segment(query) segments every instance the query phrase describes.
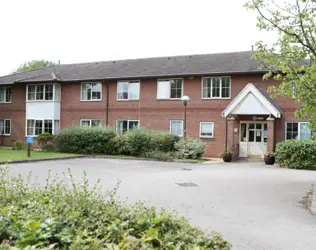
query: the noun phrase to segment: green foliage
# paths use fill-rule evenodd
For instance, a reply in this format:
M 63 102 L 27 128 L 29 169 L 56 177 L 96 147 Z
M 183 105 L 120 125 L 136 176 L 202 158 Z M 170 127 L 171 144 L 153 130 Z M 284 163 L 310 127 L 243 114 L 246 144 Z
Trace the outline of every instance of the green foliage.
M 153 151 L 149 151 L 142 154 L 142 156 L 146 158 L 158 160 L 163 161 L 171 161 L 175 159 L 175 157 L 176 159 L 175 152 L 165 152 L 157 150 Z
M 110 140 L 116 136 L 115 132 L 112 128 L 108 127 L 90 127 L 92 128 L 86 126 L 80 127 L 75 126 L 61 130 L 59 134 L 56 137 L 56 146 L 58 151 L 66 153 L 92 154 L 103 154 L 105 151 L 105 146 Z
M 23 149 L 23 145 L 21 141 L 19 140 L 14 140 L 11 142 L 11 146 L 13 150 L 22 150 Z
M 157 131 L 142 129 L 135 129 L 127 133 L 117 136 L 109 141 L 106 147 L 105 151 L 110 154 L 120 154 L 136 156 L 143 156 L 150 151 L 151 155 L 153 151 L 157 153 L 157 151 L 166 152 L 171 152 L 175 150 L 174 145 L 179 139 L 179 137 L 166 132 Z
M 176 143 L 175 144 L 175 149 L 177 150 L 176 154 L 178 158 L 196 159 L 201 158 L 201 157 L 205 151 L 206 147 L 206 144 L 200 140 L 196 139 L 183 139 Z
M 230 249 L 231 245 L 216 232 L 209 236 L 199 229 L 191 226 L 186 219 L 178 217 L 168 213 L 164 209 L 158 210 L 153 207 L 147 207 L 140 203 L 133 205 L 117 201 L 115 197 L 117 188 L 110 192 L 103 194 L 98 183 L 91 186 L 85 173 L 80 183 L 76 182 L 70 171 L 66 174 L 68 178 L 56 176 L 52 178 L 49 174 L 44 187 L 33 180 L 30 174 L 26 181 L 22 176 L 9 175 L 8 168 L 0 167 L 0 244 L 2 241 L 2 249 L 68 249 L 72 250 L 79 249 L 85 250 L 114 249 L 136 250 L 143 249 L 189 250 L 194 249 L 200 250 L 207 249 Z
M 32 70 L 40 69 L 43 68 L 56 65 L 56 63 L 50 61 L 42 60 L 32 60 L 34 61 L 25 62 L 18 67 L 16 71 L 17 73 L 24 72 Z
M 55 151 L 55 142 L 54 144 L 55 135 L 53 135 L 47 132 L 45 132 L 36 137 L 36 139 L 41 149 L 46 152 L 51 152 Z
M 275 155 L 276 161 L 281 167 L 285 167 L 297 169 L 305 169 L 316 170 L 316 141 L 310 140 L 289 140 L 287 141 L 279 142 L 276 147 Z
M 278 3 L 273 0 L 249 0 L 245 7 L 258 13 L 257 25 L 261 30 L 277 32 L 278 38 L 276 42 L 270 48 L 261 41 L 257 43 L 254 59 L 261 61 L 262 65 L 261 68 L 266 68 L 270 71 L 265 75 L 265 78 L 272 78 L 283 82 L 278 86 L 272 86 L 268 89 L 272 97 L 282 96 L 293 97 L 293 89 L 295 100 L 300 103 L 301 107 L 296 113 L 296 118 L 306 119 L 310 120 L 312 129 L 316 131 L 316 66 L 315 62 L 316 58 L 316 1 L 296 0 L 298 1 L 285 1 Z

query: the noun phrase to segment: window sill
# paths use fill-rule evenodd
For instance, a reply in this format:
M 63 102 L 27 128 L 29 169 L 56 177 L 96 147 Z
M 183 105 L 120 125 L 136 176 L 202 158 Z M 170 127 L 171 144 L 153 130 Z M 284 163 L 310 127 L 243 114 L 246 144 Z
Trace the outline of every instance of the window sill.
M 118 102 L 122 102 L 120 101 L 124 102 L 135 101 L 141 101 L 138 99 L 117 99 Z
M 0 102 L 0 104 L 11 104 L 13 102 Z
M 0 135 L 1 136 L 11 136 L 11 134 L 2 134 L 4 135 Z
M 79 100 L 82 102 L 101 102 L 102 100 L 103 99 L 99 99 L 95 100 Z
M 203 100 L 230 100 L 231 98 L 232 97 L 225 98 L 215 97 L 213 98 L 200 98 Z
M 35 103 L 40 102 L 38 103 L 43 102 L 61 102 L 61 100 L 26 100 L 26 103 Z
M 214 139 L 214 135 L 213 137 L 204 136 L 200 136 L 201 139 Z
M 159 99 L 157 97 L 157 101 L 181 101 L 181 98 L 173 98 Z

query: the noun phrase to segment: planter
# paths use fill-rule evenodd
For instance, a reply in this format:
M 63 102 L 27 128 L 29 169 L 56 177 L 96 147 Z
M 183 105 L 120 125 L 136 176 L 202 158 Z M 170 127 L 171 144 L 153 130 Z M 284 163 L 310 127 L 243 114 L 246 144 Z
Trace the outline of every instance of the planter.
M 269 165 L 273 165 L 275 162 L 275 157 L 273 156 L 265 156 L 264 159 L 265 164 Z
M 232 158 L 232 154 L 224 154 L 224 156 L 222 158 L 224 162 L 231 162 Z

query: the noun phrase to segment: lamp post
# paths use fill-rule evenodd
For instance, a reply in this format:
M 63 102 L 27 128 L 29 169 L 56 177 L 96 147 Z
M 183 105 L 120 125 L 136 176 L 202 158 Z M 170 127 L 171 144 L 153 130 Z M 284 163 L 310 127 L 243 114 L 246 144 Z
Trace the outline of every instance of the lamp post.
M 184 107 L 184 138 L 186 138 L 186 129 L 187 125 L 186 127 L 187 123 L 186 125 L 187 122 L 186 119 L 187 121 L 186 116 L 186 109 L 188 102 L 190 99 L 190 97 L 188 96 L 184 96 L 180 99 L 183 101 Z

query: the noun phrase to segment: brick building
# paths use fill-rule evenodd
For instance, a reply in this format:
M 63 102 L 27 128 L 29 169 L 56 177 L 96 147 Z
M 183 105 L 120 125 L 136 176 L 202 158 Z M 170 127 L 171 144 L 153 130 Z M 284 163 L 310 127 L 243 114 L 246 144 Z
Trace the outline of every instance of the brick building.
M 207 143 L 206 156 L 216 156 L 227 147 L 235 146 L 242 158 L 251 155 L 261 156 L 268 151 L 273 151 L 275 143 L 287 139 L 307 139 L 311 135 L 308 122 L 294 120 L 294 112 L 299 106 L 292 98 L 270 99 L 267 93 L 268 86 L 280 84 L 272 80 L 263 80 L 263 74 L 267 71 L 258 69 L 259 62 L 250 59 L 254 52 L 236 52 L 230 53 L 138 59 L 62 65 L 0 77 L 0 144 L 9 145 L 11 141 L 17 139 L 24 141 L 26 135 L 35 136 L 43 132 L 57 133 L 60 129 L 76 124 L 91 126 L 108 125 L 115 128 L 120 134 L 136 126 L 147 127 L 152 129 L 169 131 L 179 135 L 183 135 L 184 106 L 181 100 L 182 95 L 190 96 L 190 100 L 187 106 L 187 136 L 201 139 Z

